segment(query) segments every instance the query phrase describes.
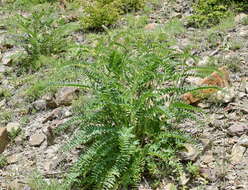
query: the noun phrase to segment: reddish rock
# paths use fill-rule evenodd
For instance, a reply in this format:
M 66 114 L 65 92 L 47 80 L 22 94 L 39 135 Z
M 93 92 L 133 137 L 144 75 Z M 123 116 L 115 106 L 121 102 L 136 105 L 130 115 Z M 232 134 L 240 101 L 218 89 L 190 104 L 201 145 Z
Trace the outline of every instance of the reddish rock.
M 8 136 L 8 133 L 6 128 L 0 128 L 0 153 L 2 153 L 5 149 L 10 140 Z

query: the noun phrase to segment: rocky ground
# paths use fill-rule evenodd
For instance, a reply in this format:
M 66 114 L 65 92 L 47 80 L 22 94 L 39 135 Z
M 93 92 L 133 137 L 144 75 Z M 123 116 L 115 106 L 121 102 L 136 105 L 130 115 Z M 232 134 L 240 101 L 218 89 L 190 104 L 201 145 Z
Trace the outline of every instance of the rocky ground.
M 186 145 L 187 152 L 184 153 L 184 159 L 197 163 L 200 167 L 200 174 L 193 180 L 186 176 L 182 177 L 181 184 L 187 189 L 221 190 L 248 189 L 248 109 L 248 26 L 241 22 L 246 15 L 242 14 L 235 17 L 235 21 L 205 30 L 186 27 L 184 32 L 177 35 L 177 44 L 175 48 L 179 50 L 189 49 L 192 54 L 199 57 L 198 65 L 211 64 L 222 66 L 227 66 L 230 74 L 230 86 L 226 87 L 224 92 L 218 96 L 202 101 L 197 106 L 203 108 L 206 113 L 199 115 L 197 121 L 188 121 L 181 125 L 181 128 L 199 138 L 199 145 Z M 0 151 L 7 159 L 7 163 L 0 171 L 0 189 L 30 189 L 26 181 L 37 169 L 46 179 L 62 176 L 68 167 L 77 157 L 77 152 L 67 155 L 61 152 L 61 146 L 69 137 L 65 134 L 56 137 L 53 130 L 68 120 L 72 116 L 71 104 L 73 100 L 77 98 L 77 89 L 65 87 L 52 94 L 48 94 L 28 105 L 21 93 L 25 85 L 16 88 L 12 83 L 13 77 L 7 73 L 14 73 L 9 56 L 19 50 L 5 42 L 10 37 L 4 27 L 0 25 L 0 95 L 1 126 L 0 131 Z M 185 1 L 177 1 L 172 5 L 160 4 L 150 16 L 150 23 L 143 30 L 152 30 L 174 17 L 182 19 L 191 14 L 190 4 Z M 165 180 L 162 189 L 171 189 L 174 185 L 169 180 Z M 191 83 L 197 82 L 198 78 L 191 78 L 187 81 Z M 145 183 L 139 189 L 149 189 L 149 185 Z M 13 131 L 21 130 L 21 134 L 16 137 Z M 15 138 L 8 139 L 8 132 Z M 1 95 L 7 93 L 6 89 L 10 90 L 10 95 Z M 0 13 L 1 18 L 9 16 Z M 196 64 L 192 59 L 189 64 Z

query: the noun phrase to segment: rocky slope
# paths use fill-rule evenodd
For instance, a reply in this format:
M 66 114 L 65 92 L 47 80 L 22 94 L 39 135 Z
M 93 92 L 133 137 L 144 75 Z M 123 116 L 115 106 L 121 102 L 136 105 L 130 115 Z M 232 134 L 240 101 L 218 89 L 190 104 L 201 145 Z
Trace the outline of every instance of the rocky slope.
M 230 73 L 230 86 L 220 95 L 201 102 L 197 105 L 204 109 L 207 114 L 199 114 L 197 121 L 187 121 L 179 127 L 199 138 L 199 146 L 187 145 L 183 158 L 196 163 L 200 166 L 200 174 L 192 180 L 187 176 L 182 177 L 181 184 L 188 189 L 225 190 L 248 189 L 248 114 L 248 25 L 243 24 L 242 19 L 248 15 L 242 14 L 236 16 L 234 22 L 230 21 L 228 25 L 223 24 L 211 29 L 204 30 L 186 27 L 184 32 L 177 35 L 177 44 L 174 48 L 180 51 L 187 49 L 194 55 L 199 57 L 199 63 L 190 59 L 189 64 L 227 66 Z M 0 189 L 30 189 L 27 181 L 36 169 L 47 179 L 54 177 L 58 178 L 62 176 L 71 163 L 77 158 L 77 150 L 69 155 L 60 150 L 61 145 L 69 138 L 67 134 L 56 136 L 53 131 L 72 116 L 71 104 L 78 94 L 77 89 L 67 87 L 60 89 L 54 94 L 47 94 L 31 104 L 26 103 L 22 95 L 22 91 L 25 85 L 15 89 L 16 85 L 13 84 L 13 77 L 8 73 L 14 73 L 9 56 L 20 50 L 6 42 L 10 37 L 4 27 L 0 25 L 0 79 L 0 106 L 1 116 L 0 141 L 0 151 L 7 159 L 7 163 L 0 171 Z M 143 30 L 153 30 L 173 18 L 183 19 L 191 13 L 190 4 L 185 1 L 177 1 L 172 5 L 165 2 L 159 6 L 150 16 L 150 23 Z M 165 179 L 164 184 L 160 189 L 168 189 L 174 186 L 169 179 Z M 150 189 L 149 184 L 144 182 L 139 189 Z M 198 78 L 190 78 L 187 82 L 191 83 L 198 82 Z M 17 138 L 14 132 L 21 130 Z M 1 19 L 7 16 L 0 14 Z M 10 140 L 8 136 L 13 136 Z

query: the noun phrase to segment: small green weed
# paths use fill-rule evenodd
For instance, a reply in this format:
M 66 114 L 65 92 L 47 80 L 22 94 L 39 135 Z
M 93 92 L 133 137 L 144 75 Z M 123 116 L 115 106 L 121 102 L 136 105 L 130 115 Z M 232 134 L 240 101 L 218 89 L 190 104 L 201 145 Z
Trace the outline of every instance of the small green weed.
M 234 40 L 230 40 L 229 45 L 229 49 L 235 51 L 240 49 L 244 47 L 244 42 L 238 39 L 232 39 Z
M 28 182 L 28 185 L 34 190 L 65 190 L 69 190 L 63 182 L 59 182 L 58 180 L 52 179 L 48 181 L 43 178 L 45 177 L 41 176 L 38 172 L 34 172 L 36 173 L 33 173 L 32 178 L 31 176 Z
M 197 177 L 199 175 L 200 171 L 200 170 L 199 166 L 196 165 L 191 162 L 189 162 L 186 167 L 186 169 L 192 176 Z
M 1 169 L 7 165 L 7 161 L 6 157 L 0 154 L 0 169 Z

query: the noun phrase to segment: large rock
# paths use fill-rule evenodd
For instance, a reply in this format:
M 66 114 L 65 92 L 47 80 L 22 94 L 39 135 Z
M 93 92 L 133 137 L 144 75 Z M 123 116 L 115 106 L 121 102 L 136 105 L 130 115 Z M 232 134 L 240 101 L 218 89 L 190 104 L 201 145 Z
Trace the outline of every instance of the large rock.
M 0 153 L 2 153 L 5 149 L 10 140 L 8 136 L 8 133 L 6 128 L 0 128 Z
M 60 89 L 55 95 L 55 101 L 58 106 L 63 105 L 67 105 L 65 106 L 71 105 L 72 101 L 76 99 L 78 96 L 79 89 L 74 87 L 64 87 Z

